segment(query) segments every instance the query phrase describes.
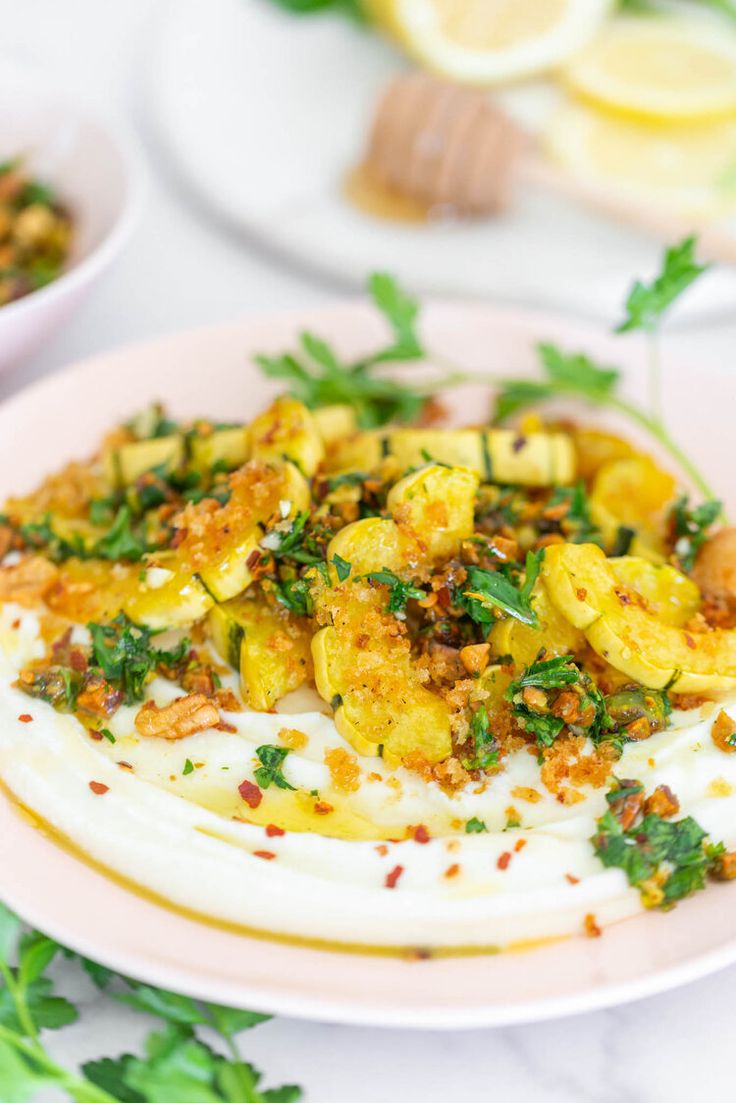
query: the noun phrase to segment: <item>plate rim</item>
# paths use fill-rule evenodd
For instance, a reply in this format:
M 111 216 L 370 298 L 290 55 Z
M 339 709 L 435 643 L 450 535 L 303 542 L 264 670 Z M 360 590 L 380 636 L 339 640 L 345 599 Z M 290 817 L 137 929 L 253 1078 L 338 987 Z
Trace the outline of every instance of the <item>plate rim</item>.
M 736 934 L 732 939 L 635 980 L 612 981 L 576 992 L 527 1000 L 518 1003 L 443 1009 L 439 1005 L 407 1010 L 407 1005 L 351 1004 L 348 997 L 290 995 L 281 988 L 254 987 L 256 1004 L 263 1010 L 296 1018 L 368 1026 L 386 1026 L 413 1029 L 458 1030 L 545 1021 L 636 1001 L 695 981 L 736 961 Z M 0 420 L 61 390 L 69 380 L 99 370 L 110 371 L 129 356 L 153 355 L 179 342 L 195 338 L 198 343 L 227 335 L 244 334 L 263 325 L 287 334 L 306 324 L 330 326 L 330 319 L 360 315 L 364 320 L 370 309 L 363 299 L 347 299 L 335 303 L 280 311 L 159 335 L 95 353 L 35 381 L 0 404 Z M 450 299 L 431 299 L 426 303 L 427 314 L 471 313 L 493 324 L 519 328 L 530 341 L 539 330 L 549 327 L 575 330 L 576 341 L 586 335 L 611 338 L 596 325 L 558 312 Z M 6 901 L 25 918 L 75 950 L 125 973 L 136 972 L 138 968 L 112 947 L 99 947 L 42 914 L 25 900 L 22 885 L 14 892 L 5 890 Z M 166 963 L 145 966 L 144 978 L 169 988 L 234 1005 L 251 1002 L 252 996 L 245 992 L 237 997 L 220 978 L 210 982 Z

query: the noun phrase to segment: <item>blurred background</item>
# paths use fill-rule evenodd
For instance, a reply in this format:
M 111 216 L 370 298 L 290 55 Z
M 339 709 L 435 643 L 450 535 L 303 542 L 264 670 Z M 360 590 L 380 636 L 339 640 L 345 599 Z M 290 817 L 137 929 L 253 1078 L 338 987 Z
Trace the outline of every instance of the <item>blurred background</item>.
M 723 324 L 732 315 L 736 283 L 730 263 L 736 259 L 736 8 L 729 0 L 528 0 L 297 0 L 129 0 L 121 5 L 84 0 L 2 0 L 4 121 L 0 127 L 0 159 L 20 158 L 30 179 L 52 184 L 78 220 L 67 269 L 93 255 L 83 277 L 91 296 L 81 313 L 49 301 L 46 318 L 33 315 L 49 299 L 62 297 L 64 279 L 6 307 L 0 317 L 1 397 L 56 366 L 105 347 L 160 332 L 353 294 L 371 268 L 389 268 L 419 293 L 505 300 L 610 322 L 632 277 L 655 270 L 663 242 L 700 229 L 704 253 L 727 262 L 687 298 L 677 320 L 687 325 Z M 81 125 L 101 131 L 78 138 Z

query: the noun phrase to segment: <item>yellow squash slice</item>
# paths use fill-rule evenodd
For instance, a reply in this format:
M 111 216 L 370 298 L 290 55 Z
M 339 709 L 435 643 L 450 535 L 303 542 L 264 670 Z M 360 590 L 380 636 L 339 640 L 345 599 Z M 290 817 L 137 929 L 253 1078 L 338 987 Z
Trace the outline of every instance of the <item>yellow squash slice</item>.
M 310 626 L 295 618 L 270 607 L 264 599 L 259 598 L 239 598 L 215 607 L 210 611 L 207 622 L 208 631 L 216 649 L 222 658 L 240 672 L 241 692 L 249 706 L 258 711 L 269 711 L 285 695 L 299 688 L 312 674 Z
M 542 564 L 542 576 L 553 604 L 569 623 L 583 631 L 591 647 L 613 667 L 646 686 L 659 689 L 667 687 L 674 693 L 695 693 L 736 688 L 736 630 L 695 631 L 665 623 L 640 595 L 619 581 L 614 567 L 598 546 L 565 544 L 549 547 Z
M 325 452 L 323 441 L 313 415 L 304 404 L 288 395 L 275 400 L 269 408 L 253 420 L 250 427 L 251 443 L 251 457 L 262 462 L 290 461 L 307 477 L 313 476 L 324 459 Z
M 430 762 L 437 762 L 448 756 L 451 750 L 449 713 L 445 702 L 423 686 L 411 658 L 409 641 L 396 632 L 396 619 L 382 610 L 383 595 L 365 583 L 351 583 L 324 593 L 320 602 L 323 611 L 328 611 L 333 623 L 317 632 L 312 641 L 316 686 L 321 696 L 333 706 L 335 723 L 340 734 L 362 755 L 382 755 L 389 766 L 398 766 L 410 752 L 419 752 Z

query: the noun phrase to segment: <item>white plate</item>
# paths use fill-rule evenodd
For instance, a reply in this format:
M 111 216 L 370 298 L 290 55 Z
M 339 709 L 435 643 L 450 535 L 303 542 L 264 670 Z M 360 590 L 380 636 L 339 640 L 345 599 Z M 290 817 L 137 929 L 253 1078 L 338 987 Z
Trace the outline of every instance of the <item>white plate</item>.
M 114 881 L 56 845 L 0 795 L 0 898 L 37 926 L 73 948 L 128 975 L 209 999 L 289 1015 L 351 1023 L 450 1029 L 532 1021 L 610 1005 L 662 991 L 736 961 L 736 885 L 714 885 L 667 914 L 649 913 L 607 929 L 601 939 L 576 938 L 522 953 L 413 961 L 315 949 L 257 938 L 188 918 Z M 284 351 L 305 327 L 332 339 L 345 354 L 362 354 L 382 339 L 381 325 L 365 306 L 348 306 L 182 334 L 98 356 L 41 382 L 0 407 L 0 502 L 11 492 L 23 492 L 66 459 L 89 454 L 105 430 L 152 399 L 168 398 L 174 416 L 251 417 L 274 390 L 248 363 L 251 353 Z M 429 309 L 423 327 L 429 347 L 468 366 L 526 374 L 534 364 L 533 346 L 540 337 L 589 351 L 606 362 L 625 361 L 629 393 L 641 391 L 643 347 L 635 340 L 615 340 L 549 316 L 480 306 L 436 305 Z M 733 474 L 722 462 L 732 445 L 732 377 L 714 342 L 686 334 L 666 350 L 668 420 L 680 444 L 698 458 L 734 507 Z M 457 412 L 477 421 L 484 407 L 477 387 L 452 395 Z M 697 364 L 697 407 L 693 403 L 693 364 Z
M 299 263 L 357 286 L 371 270 L 389 269 L 415 289 L 449 295 L 480 296 L 535 306 L 550 306 L 607 320 L 616 314 L 632 278 L 650 272 L 658 262 L 661 246 L 637 233 L 538 192 L 523 191 L 513 212 L 504 218 L 471 225 L 412 226 L 378 220 L 356 210 L 343 198 L 342 183 L 349 168 L 358 162 L 379 90 L 405 63 L 383 39 L 334 16 L 293 17 L 269 0 L 220 0 L 214 7 L 205 0 L 176 0 L 155 44 L 150 77 L 153 112 L 162 136 L 179 169 L 210 206 L 234 226 Z M 736 273 L 724 269 L 688 295 L 682 318 L 701 319 L 731 312 L 736 295 Z M 550 107 L 549 89 L 528 86 L 504 97 L 507 107 L 537 127 Z

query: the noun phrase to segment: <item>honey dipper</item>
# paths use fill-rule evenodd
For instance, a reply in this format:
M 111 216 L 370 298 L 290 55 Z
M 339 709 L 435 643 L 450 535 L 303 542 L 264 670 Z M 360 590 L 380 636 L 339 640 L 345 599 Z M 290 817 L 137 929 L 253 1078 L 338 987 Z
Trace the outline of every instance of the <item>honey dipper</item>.
M 371 178 L 388 190 L 423 205 L 430 215 L 478 218 L 500 214 L 512 203 L 516 187 L 528 184 L 551 191 L 663 240 L 673 240 L 694 231 L 686 216 L 659 211 L 656 206 L 632 201 L 615 190 L 572 177 L 545 159 L 531 135 L 495 105 L 483 91 L 450 83 L 421 72 L 401 75 L 390 82 L 379 101 L 371 129 L 364 165 Z M 712 259 L 736 263 L 736 239 L 720 229 L 699 227 L 699 253 Z

